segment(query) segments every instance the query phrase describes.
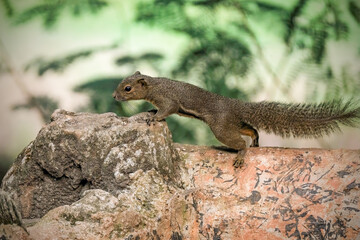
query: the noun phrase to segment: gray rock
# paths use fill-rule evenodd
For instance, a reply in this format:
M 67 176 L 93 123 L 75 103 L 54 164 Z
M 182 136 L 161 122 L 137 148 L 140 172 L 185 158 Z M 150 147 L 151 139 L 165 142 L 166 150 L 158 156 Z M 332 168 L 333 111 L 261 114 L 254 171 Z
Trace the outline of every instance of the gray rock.
M 27 231 L 23 223 L 21 215 L 17 209 L 16 205 L 10 197 L 8 193 L 0 189 L 0 239 L 14 239 L 18 240 L 23 239 L 30 239 Z
M 13 224 L 21 226 L 23 225 L 21 216 L 14 202 L 10 197 L 8 193 L 0 189 L 0 224 Z
M 112 113 L 98 114 L 69 112 L 62 110 L 56 110 L 52 116 L 52 121 L 41 129 L 36 139 L 27 146 L 17 158 L 13 165 L 4 178 L 2 184 L 2 189 L 8 191 L 18 206 L 24 218 L 36 218 L 41 217 L 51 209 L 63 205 L 70 204 L 78 200 L 83 192 L 88 189 L 102 189 L 116 195 L 128 186 L 132 180 L 128 175 L 140 169 L 145 172 L 155 168 L 169 182 L 176 184 L 178 177 L 177 169 L 179 156 L 172 146 L 171 134 L 165 122 L 151 123 L 150 128 L 146 122 L 151 113 L 142 113 L 130 118 L 119 117 Z

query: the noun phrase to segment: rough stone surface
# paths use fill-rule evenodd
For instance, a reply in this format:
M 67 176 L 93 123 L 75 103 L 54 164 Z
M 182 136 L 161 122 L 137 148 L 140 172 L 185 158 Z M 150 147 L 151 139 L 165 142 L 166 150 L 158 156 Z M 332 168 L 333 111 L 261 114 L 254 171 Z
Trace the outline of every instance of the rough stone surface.
M 0 239 L 7 239 L 11 240 L 12 239 L 16 240 L 21 239 L 30 239 L 29 235 L 25 228 L 20 214 L 14 202 L 10 197 L 8 193 L 0 189 Z
M 147 171 L 154 168 L 168 181 L 176 179 L 175 163 L 178 157 L 172 146 L 171 136 L 165 122 L 155 123 L 149 127 L 145 121 L 150 113 L 143 113 L 130 118 L 121 118 L 112 113 L 101 114 L 77 113 L 67 112 L 63 110 L 56 110 L 52 116 L 52 122 L 42 128 L 35 140 L 26 147 L 18 157 L 4 178 L 2 184 L 2 188 L 9 193 L 17 204 L 24 218 L 36 218 L 41 217 L 52 208 L 73 203 L 79 199 L 82 192 L 88 189 L 100 188 L 114 194 L 127 186 L 130 182 L 129 174 L 141 169 Z
M 17 225 L 13 225 L 7 224 L 6 225 L 2 224 L 0 226 L 0 239 L 3 240 L 35 240 L 35 239 L 29 236 L 25 229 Z
M 187 179 L 191 179 L 190 186 L 197 190 L 194 194 L 194 204 L 199 221 L 193 225 L 194 231 L 200 233 L 203 239 L 215 238 L 222 239 L 359 239 L 360 230 L 360 150 L 287 149 L 277 148 L 252 148 L 247 151 L 245 167 L 237 171 L 231 166 L 233 156 L 204 148 L 182 147 L 181 155 L 186 154 L 185 168 L 190 174 Z
M 26 227 L 32 239 L 209 239 L 360 239 L 360 150 L 285 149 L 281 148 L 252 148 L 247 150 L 243 169 L 234 169 L 232 164 L 236 154 L 208 147 L 172 144 L 165 122 L 146 125 L 143 115 L 128 119 L 111 115 L 77 114 L 57 111 L 57 118 L 40 132 L 38 137 L 20 156 L 4 180 L 3 185 L 19 203 L 24 203 L 22 213 L 37 212 L 36 208 L 50 200 L 54 206 L 35 225 Z M 48 183 L 59 188 L 46 196 L 42 191 L 49 191 Z M 38 138 L 46 131 L 50 131 L 39 144 Z M 109 127 L 94 129 L 99 122 Z M 63 192 L 77 197 L 64 198 Z M 49 150 L 56 149 L 47 155 L 41 149 Z M 71 160 L 77 164 L 63 166 Z M 73 188 L 68 187 L 75 182 L 80 184 Z M 67 140 L 70 135 L 75 135 L 73 141 Z M 38 175 L 25 174 L 27 170 Z M 27 194 L 20 194 L 19 187 Z M 81 184 L 82 179 L 86 179 L 86 184 Z M 66 155 L 66 148 L 71 154 Z M 70 122 L 62 123 L 68 118 Z M 90 135 L 99 136 L 93 139 Z M 106 164 L 112 164 L 110 169 Z
M 21 216 L 14 202 L 10 197 L 8 193 L 0 189 L 0 224 L 13 224 L 21 226 L 23 225 Z

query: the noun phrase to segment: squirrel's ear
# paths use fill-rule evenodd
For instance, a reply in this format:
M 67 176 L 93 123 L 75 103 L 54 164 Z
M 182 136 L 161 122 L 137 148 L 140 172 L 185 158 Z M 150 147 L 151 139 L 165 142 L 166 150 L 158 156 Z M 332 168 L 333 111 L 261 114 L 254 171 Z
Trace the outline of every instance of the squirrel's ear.
M 139 83 L 144 87 L 146 87 L 148 84 L 147 80 L 146 80 L 143 78 L 139 79 L 136 81 Z
M 136 75 L 141 75 L 140 71 L 137 71 L 133 74 Z

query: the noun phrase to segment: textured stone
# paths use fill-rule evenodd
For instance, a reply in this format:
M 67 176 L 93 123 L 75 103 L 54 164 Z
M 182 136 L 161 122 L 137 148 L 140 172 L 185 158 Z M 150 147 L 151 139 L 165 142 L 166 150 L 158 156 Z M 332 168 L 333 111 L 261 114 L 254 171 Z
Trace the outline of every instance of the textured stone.
M 127 119 L 108 114 L 102 115 L 57 112 L 48 136 L 39 142 L 38 138 L 21 154 L 3 182 L 3 188 L 9 189 L 26 210 L 30 204 L 33 213 L 47 201 L 58 203 L 35 224 L 26 228 L 33 239 L 210 239 L 358 239 L 360 232 L 360 150 L 287 149 L 281 148 L 251 148 L 246 151 L 244 168 L 235 169 L 232 165 L 237 153 L 208 147 L 172 144 L 169 132 L 164 122 L 147 125 L 145 121 L 146 114 Z M 44 190 L 49 191 L 48 182 L 58 188 L 56 194 L 38 196 Z M 100 123 L 110 127 L 94 131 L 94 126 Z M 68 134 L 77 135 L 70 144 Z M 15 189 L 20 187 L 26 194 L 20 194 Z M 68 161 L 75 163 L 66 167 L 62 166 Z M 67 200 L 61 192 L 71 195 Z M 67 152 L 63 149 L 68 149 L 71 155 L 64 156 Z M 86 184 L 81 185 L 82 179 L 86 179 Z M 51 148 L 59 149 L 50 153 Z M 89 135 L 102 136 L 94 138 Z M 57 184 L 63 180 L 65 184 Z M 77 170 L 70 170 L 79 166 Z
M 67 112 L 63 110 L 57 110 L 52 116 L 52 122 L 42 128 L 34 141 L 28 145 L 18 157 L 13 165 L 4 178 L 1 187 L 8 192 L 17 204 L 24 218 L 36 218 L 41 217 L 48 211 L 56 207 L 71 203 L 79 199 L 82 192 L 88 189 L 100 188 L 115 194 L 130 183 L 129 174 L 141 169 L 145 172 L 154 168 L 168 181 L 175 180 L 177 152 L 173 150 L 171 136 L 165 122 L 154 123 L 149 127 L 145 121 L 151 113 L 144 113 L 128 118 L 121 118 L 112 113 L 101 114 L 79 113 Z
M 10 197 L 8 193 L 0 189 L 0 224 L 13 224 L 21 226 L 23 225 L 21 216 L 14 202 Z
M 196 228 L 195 232 L 203 233 L 204 240 L 218 236 L 224 239 L 356 239 L 360 232 L 360 150 L 287 149 L 277 148 L 252 148 L 247 151 L 246 156 L 245 167 L 239 170 L 232 168 L 232 156 L 207 148 L 178 146 L 182 156 L 187 156 L 185 167 L 190 175 L 184 179 L 189 179 L 188 186 L 197 189 L 193 205 L 196 206 L 199 222 L 191 227 Z
M 19 240 L 25 240 L 30 239 L 29 235 L 25 228 L 20 214 L 14 202 L 10 197 L 8 193 L 0 189 L 0 239 Z
M 0 227 L 0 239 L 3 240 L 33 240 L 33 238 L 31 238 L 24 228 L 17 225 L 13 225 L 7 224 L 8 225 L 1 224 Z
M 82 198 L 78 201 L 70 205 L 61 206 L 50 211 L 36 224 L 28 229 L 32 238 L 40 240 L 51 239 L 56 236 L 66 239 L 121 239 L 134 235 L 138 236 L 144 239 L 150 236 L 155 236 L 152 230 L 159 227 L 160 216 L 163 214 L 163 208 L 175 192 L 174 188 L 166 184 L 163 177 L 153 170 L 144 173 L 143 170 L 139 170 L 131 176 L 133 181 L 130 187 L 121 193 L 116 198 L 109 193 L 99 189 L 85 191 Z
M 360 234 L 359 193 L 360 151 L 346 150 L 258 148 L 248 150 L 244 169 L 234 169 L 231 164 L 236 154 L 220 151 L 211 148 L 182 145 L 176 145 L 184 162 L 182 172 L 183 188 L 167 184 L 157 171 L 151 170 L 145 173 L 141 170 L 131 174 L 132 183 L 115 198 L 101 190 L 86 191 L 84 198 L 69 206 L 60 207 L 51 211 L 38 223 L 28 229 L 32 237 L 39 239 L 50 239 L 49 236 L 65 236 L 65 238 L 90 239 L 300 239 L 356 239 Z M 95 199 L 93 195 L 105 195 L 92 202 L 84 199 Z

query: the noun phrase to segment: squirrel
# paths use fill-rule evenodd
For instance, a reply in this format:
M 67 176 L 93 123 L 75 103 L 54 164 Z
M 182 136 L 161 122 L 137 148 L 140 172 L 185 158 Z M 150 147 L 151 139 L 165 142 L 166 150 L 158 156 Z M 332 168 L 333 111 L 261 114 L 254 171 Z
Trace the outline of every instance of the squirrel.
M 242 135 L 250 136 L 252 140 L 250 147 L 259 147 L 259 135 L 257 130 L 261 129 L 268 133 L 272 133 L 285 137 L 295 137 L 316 138 L 340 130 L 339 124 L 356 127 L 360 119 L 360 106 L 356 106 L 350 101 L 345 102 L 338 100 L 316 104 L 291 104 L 275 102 L 245 102 L 238 99 L 229 98 L 210 92 L 191 84 L 165 78 L 143 75 L 138 71 L 121 81 L 113 94 L 113 98 L 118 101 L 138 100 L 142 99 L 148 101 L 156 107 L 157 111 L 149 121 L 160 121 L 172 114 L 203 120 L 210 128 L 218 140 L 227 146 L 239 152 L 234 162 L 234 167 L 243 166 L 246 143 Z

